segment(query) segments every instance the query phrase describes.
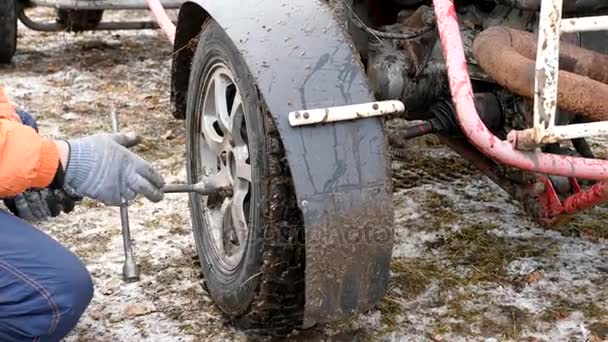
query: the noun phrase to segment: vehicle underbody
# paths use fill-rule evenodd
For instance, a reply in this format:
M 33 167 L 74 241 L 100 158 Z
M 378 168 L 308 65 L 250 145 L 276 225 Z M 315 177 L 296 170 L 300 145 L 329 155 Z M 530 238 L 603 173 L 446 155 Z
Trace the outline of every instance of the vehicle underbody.
M 338 0 L 335 5 L 345 20 L 365 65 L 371 86 L 378 100 L 401 100 L 405 105 L 406 111 L 401 117 L 407 120 L 426 120 L 427 124 L 418 126 L 418 131 L 411 129 L 393 132 L 388 138 L 397 150 L 407 148 L 407 139 L 430 131 L 441 134 L 443 141 L 465 157 L 470 158 L 485 173 L 518 200 L 526 202 L 530 215 L 543 225 L 550 226 L 563 222 L 563 214 L 576 212 L 576 208 L 559 208 L 560 201 L 577 192 L 581 184 L 590 185 L 590 181 L 555 175 L 543 180 L 531 170 L 524 170 L 483 158 L 462 132 L 454 106 L 439 32 L 435 28 L 435 11 L 430 3 L 423 1 L 392 1 L 399 11 L 389 10 L 391 4 L 357 2 L 347 3 Z M 469 75 L 472 83 L 476 107 L 483 122 L 495 137 L 509 141 L 509 132 L 524 130 L 534 125 L 534 64 L 537 48 L 540 2 L 510 1 L 458 1 L 455 6 Z M 555 126 L 606 120 L 604 105 L 592 91 L 603 91 L 606 78 L 607 32 L 562 33 L 561 69 L 570 73 L 561 79 L 558 108 L 555 119 Z M 515 147 L 522 150 L 540 149 L 549 154 L 594 158 L 585 137 L 526 146 L 521 137 Z M 600 1 L 577 2 L 565 1 L 564 17 L 605 14 L 608 6 Z M 398 13 L 393 19 L 386 13 Z M 580 78 L 570 77 L 578 73 Z

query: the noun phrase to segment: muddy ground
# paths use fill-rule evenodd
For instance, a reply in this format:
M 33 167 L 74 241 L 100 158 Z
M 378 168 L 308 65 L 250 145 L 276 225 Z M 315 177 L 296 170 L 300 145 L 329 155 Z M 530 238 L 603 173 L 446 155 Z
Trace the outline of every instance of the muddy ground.
M 389 293 L 376 309 L 347 321 L 305 332 L 293 337 L 303 340 L 342 340 L 465 341 L 482 340 L 570 341 L 599 340 L 608 333 L 608 245 L 608 210 L 599 207 L 559 231 L 545 231 L 525 218 L 521 206 L 451 152 L 429 138 L 418 143 L 419 158 L 409 163 L 394 162 L 396 238 L 392 267 L 393 277 Z M 159 34 L 153 31 L 73 34 L 67 33 L 35 33 L 20 26 L 19 50 L 12 66 L 0 67 L 0 82 L 6 85 L 15 101 L 37 114 L 43 134 L 57 139 L 110 131 L 109 111 L 115 105 L 121 115 L 124 128 L 139 132 L 146 139 L 136 150 L 155 164 L 170 181 L 184 180 L 184 126 L 170 115 L 169 90 L 171 48 Z M 244 340 L 250 338 L 230 326 L 201 287 L 202 280 L 191 235 L 186 198 L 182 195 L 169 195 L 162 204 L 151 204 L 140 199 L 130 209 L 132 227 L 142 274 L 141 282 L 126 285 L 120 278 L 123 257 L 119 211 L 85 200 L 73 214 L 44 222 L 40 227 L 70 248 L 85 261 L 94 278 L 96 293 L 90 308 L 67 341 L 187 341 Z

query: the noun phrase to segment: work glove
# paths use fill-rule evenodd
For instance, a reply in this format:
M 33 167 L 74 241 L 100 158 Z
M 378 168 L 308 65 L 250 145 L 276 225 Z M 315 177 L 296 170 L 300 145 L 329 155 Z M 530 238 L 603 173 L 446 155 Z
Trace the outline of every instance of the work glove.
M 161 189 L 164 185 L 164 181 L 161 175 L 148 163 L 143 159 L 127 149 L 137 144 L 140 139 L 134 134 L 117 134 L 100 134 L 67 141 L 70 151 L 65 171 L 64 186 L 69 195 L 80 197 L 88 197 L 108 205 L 121 205 L 123 200 L 132 201 L 139 193 L 155 203 L 162 200 L 164 195 Z
M 16 197 L 4 200 L 6 207 L 16 216 L 31 222 L 44 220 L 49 217 L 55 217 L 63 213 L 70 213 L 74 208 L 76 201 L 80 200 L 69 195 L 64 191 L 60 189 L 32 189 L 16 196 Z

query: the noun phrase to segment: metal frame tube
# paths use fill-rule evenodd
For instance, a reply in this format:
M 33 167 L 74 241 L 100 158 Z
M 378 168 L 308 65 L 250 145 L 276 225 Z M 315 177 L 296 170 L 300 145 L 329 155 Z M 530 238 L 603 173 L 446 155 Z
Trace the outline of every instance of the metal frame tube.
M 563 10 L 566 12 L 582 12 L 595 11 L 604 9 L 608 8 L 603 0 L 588 0 L 584 1 L 576 0 L 563 0 Z M 505 5 L 522 9 L 534 11 L 538 11 L 541 7 L 541 0 L 499 0 L 499 2 Z
M 608 135 L 608 121 L 603 121 L 599 122 L 594 122 L 575 124 L 560 126 L 554 126 L 546 130 L 538 130 L 534 128 L 528 129 L 518 132 L 517 143 L 518 141 L 518 149 L 521 142 L 525 146 L 539 146 L 547 144 L 552 144 L 560 141 L 581 138 L 594 137 L 604 135 Z M 527 136 L 530 137 L 530 141 L 526 142 L 521 141 Z
M 176 25 L 171 21 L 166 12 L 162 2 L 159 0 L 146 0 L 148 7 L 152 13 L 155 19 L 163 32 L 170 42 L 173 44 L 175 40 L 176 29 Z
M 560 32 L 563 2 L 562 0 L 543 0 L 541 4 L 536 61 L 534 103 L 534 127 L 541 130 L 555 126 L 555 118 L 557 106 L 557 96 L 559 68 Z
M 597 16 L 593 17 L 584 17 L 567 19 L 563 19 L 561 23 L 561 32 L 564 33 L 578 32 L 591 31 L 597 31 L 608 30 L 608 16 Z
M 144 0 L 96 0 L 92 1 L 74 0 L 29 0 L 29 3 L 35 6 L 56 8 L 61 9 L 86 10 L 141 10 L 148 9 L 148 3 Z M 161 3 L 164 8 L 169 9 L 178 9 L 187 0 L 162 0 Z
M 95 28 L 87 29 L 87 31 L 118 30 L 130 30 L 153 29 L 158 29 L 159 27 L 155 22 L 138 21 L 136 22 L 103 22 L 97 25 Z M 28 28 L 36 31 L 49 32 L 59 32 L 64 31 L 68 28 L 56 22 L 41 22 L 35 21 L 28 17 L 23 8 L 19 13 L 19 20 Z

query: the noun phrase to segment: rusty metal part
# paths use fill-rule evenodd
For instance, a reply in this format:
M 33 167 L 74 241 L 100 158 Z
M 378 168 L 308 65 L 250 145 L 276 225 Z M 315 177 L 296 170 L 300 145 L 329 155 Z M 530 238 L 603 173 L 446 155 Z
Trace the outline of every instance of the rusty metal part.
M 432 7 L 423 5 L 419 7 L 410 15 L 400 20 L 399 25 L 401 32 L 419 31 L 421 32 L 426 28 L 430 27 L 434 28 L 435 22 L 434 13 Z M 427 34 L 421 35 L 418 40 L 421 46 L 425 41 L 427 43 L 436 41 L 437 37 L 436 31 L 430 32 L 432 30 L 427 30 Z M 409 45 L 414 43 L 407 41 L 402 41 L 398 43 L 405 51 Z M 424 51 L 432 47 L 432 43 L 431 46 L 424 47 Z
M 407 145 L 407 141 L 411 139 L 431 133 L 435 132 L 436 130 L 432 123 L 428 122 L 424 122 L 404 128 L 401 128 L 393 132 L 388 135 L 389 144 L 392 146 L 397 146 L 402 147 Z
M 537 127 L 532 128 L 519 131 L 510 131 L 507 137 L 507 141 L 515 147 L 520 150 L 533 150 L 540 146 L 547 144 L 555 143 L 559 141 L 559 139 L 555 135 L 549 134 L 543 129 Z
M 520 95 L 532 98 L 534 94 L 534 84 L 536 45 L 533 34 L 503 27 L 492 27 L 481 33 L 474 42 L 474 54 L 480 66 L 494 78 L 496 82 L 508 89 Z M 563 43 L 560 58 L 562 62 L 560 66 L 563 70 L 559 72 L 560 85 L 558 92 L 558 106 L 566 110 L 578 113 L 594 120 L 608 120 L 608 101 L 598 101 L 598 99 L 608 99 L 608 56 Z
M 158 29 L 159 27 L 156 23 L 152 22 L 101 22 L 97 26 L 87 29 L 88 30 L 96 31 L 109 30 L 131 30 L 154 29 Z M 35 21 L 28 17 L 23 9 L 19 13 L 19 20 L 27 27 L 33 30 L 45 32 L 56 32 L 65 31 L 69 28 L 62 24 L 57 22 L 41 22 Z
M 415 160 L 419 155 L 418 151 L 412 149 L 407 147 L 395 148 L 391 147 L 389 151 L 390 158 L 393 160 L 404 162 L 410 162 Z
M 423 123 L 404 128 L 399 128 L 387 134 L 387 139 L 390 146 L 389 151 L 390 159 L 405 162 L 409 162 L 414 160 L 420 155 L 419 150 L 412 148 L 410 141 L 413 138 L 430 133 L 434 130 L 431 124 L 427 122 L 423 122 Z

